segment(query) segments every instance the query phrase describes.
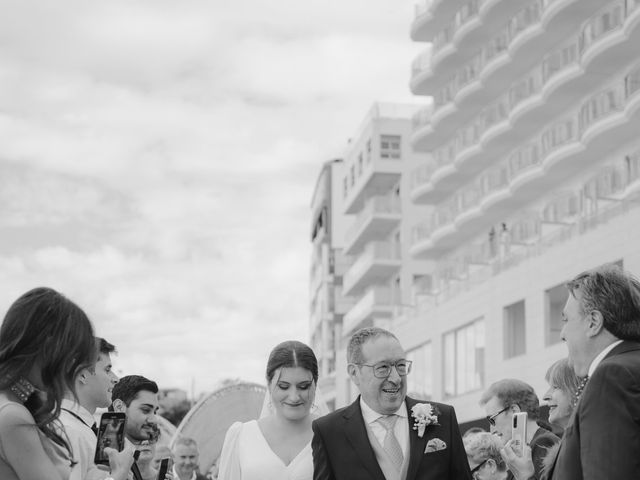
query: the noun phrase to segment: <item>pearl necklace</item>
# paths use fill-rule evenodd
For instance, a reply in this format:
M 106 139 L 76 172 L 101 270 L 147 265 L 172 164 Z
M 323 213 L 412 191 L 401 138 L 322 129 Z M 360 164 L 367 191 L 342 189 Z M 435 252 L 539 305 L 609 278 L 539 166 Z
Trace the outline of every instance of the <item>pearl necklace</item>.
M 588 374 L 587 376 L 583 377 L 574 395 L 574 398 L 572 404 L 574 408 L 576 407 L 584 389 L 589 379 L 589 378 Z

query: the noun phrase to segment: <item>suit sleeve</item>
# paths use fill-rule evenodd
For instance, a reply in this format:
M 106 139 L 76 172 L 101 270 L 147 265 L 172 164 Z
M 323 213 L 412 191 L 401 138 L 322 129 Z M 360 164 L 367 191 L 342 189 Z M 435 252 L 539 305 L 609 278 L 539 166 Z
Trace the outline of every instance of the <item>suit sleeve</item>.
M 312 442 L 313 468 L 313 480 L 336 480 L 331 467 L 327 450 L 319 427 L 315 420 L 312 424 L 313 433 Z
M 466 453 L 460 432 L 456 414 L 455 413 L 455 409 L 451 406 L 450 425 L 451 453 L 450 478 L 457 480 L 472 480 Z
M 634 372 L 622 365 L 615 364 L 598 367 L 579 405 L 580 447 L 580 457 L 584 480 L 621 479 L 637 478 L 640 467 L 640 380 L 638 372 Z

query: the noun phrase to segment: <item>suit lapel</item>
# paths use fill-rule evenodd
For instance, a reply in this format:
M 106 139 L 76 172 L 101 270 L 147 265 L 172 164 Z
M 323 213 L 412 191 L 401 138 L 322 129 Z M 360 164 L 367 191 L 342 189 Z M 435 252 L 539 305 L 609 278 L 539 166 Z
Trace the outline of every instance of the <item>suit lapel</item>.
M 411 409 L 417 402 L 416 400 L 406 397 L 405 401 L 407 409 L 409 426 L 409 462 L 406 479 L 407 480 L 413 479 L 416 475 L 424 454 L 424 450 L 426 446 L 426 432 L 423 437 L 419 437 L 416 431 L 413 430 L 413 419 L 411 413 Z
M 343 416 L 345 423 L 344 428 L 345 434 L 361 461 L 371 475 L 371 479 L 386 480 L 380 468 L 370 443 L 362 415 L 360 404 L 360 396 L 344 411 Z

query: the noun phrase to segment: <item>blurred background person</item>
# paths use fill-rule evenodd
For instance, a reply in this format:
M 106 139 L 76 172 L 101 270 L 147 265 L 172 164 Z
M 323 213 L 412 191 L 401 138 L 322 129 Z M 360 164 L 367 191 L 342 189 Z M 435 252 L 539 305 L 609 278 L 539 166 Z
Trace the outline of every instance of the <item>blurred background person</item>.
M 194 439 L 187 437 L 178 437 L 174 442 L 172 451 L 174 464 L 173 465 L 174 480 L 206 480 L 205 476 L 199 473 L 199 453 L 197 443 Z
M 506 465 L 500 453 L 502 446 L 501 440 L 496 436 L 488 432 L 478 432 L 468 435 L 465 444 L 465 448 L 473 480 L 503 480 L 507 479 L 509 473 Z
M 0 328 L 0 479 L 5 480 L 25 480 L 40 479 L 67 480 L 76 462 L 59 420 L 60 408 L 65 392 L 75 388 L 74 382 L 80 371 L 95 364 L 96 358 L 93 327 L 84 311 L 74 303 L 53 289 L 41 287 L 29 291 L 17 299 L 10 307 Z M 108 453 L 112 471 L 111 475 L 116 480 L 125 480 L 132 461 L 132 449 L 120 452 L 110 449 Z

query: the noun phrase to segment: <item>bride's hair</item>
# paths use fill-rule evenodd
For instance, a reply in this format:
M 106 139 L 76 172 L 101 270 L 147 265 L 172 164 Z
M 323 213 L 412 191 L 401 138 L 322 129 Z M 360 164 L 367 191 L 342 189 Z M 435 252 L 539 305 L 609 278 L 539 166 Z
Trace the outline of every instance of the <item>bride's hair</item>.
M 317 359 L 312 349 L 304 343 L 293 340 L 279 343 L 271 352 L 267 363 L 266 374 L 267 383 L 271 383 L 275 373 L 279 368 L 298 367 L 303 368 L 311 372 L 314 383 L 317 383 L 318 377 L 318 364 Z

